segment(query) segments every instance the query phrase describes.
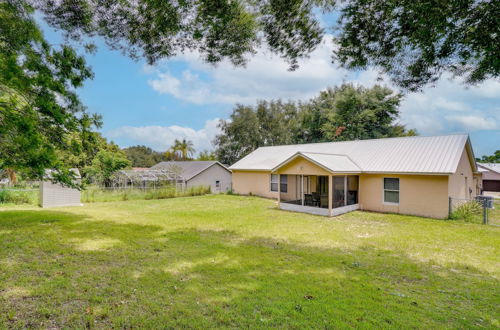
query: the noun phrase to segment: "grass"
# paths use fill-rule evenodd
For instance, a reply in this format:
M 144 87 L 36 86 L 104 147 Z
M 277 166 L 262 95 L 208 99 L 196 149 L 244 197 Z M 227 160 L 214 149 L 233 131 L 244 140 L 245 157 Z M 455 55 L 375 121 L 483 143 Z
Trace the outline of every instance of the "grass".
M 489 209 L 488 212 L 488 223 L 493 225 L 500 226 L 500 200 L 496 199 L 494 202 L 494 209 Z
M 500 228 L 458 221 L 444 221 L 408 216 L 355 212 L 331 219 L 277 210 L 273 201 L 252 197 L 208 195 L 161 200 L 97 203 L 81 207 L 46 210 L 0 210 L 0 327 L 25 328 L 39 327 L 46 328 L 160 328 L 176 327 L 199 328 L 409 328 L 500 328 L 499 306 L 500 302 Z
M 133 188 L 135 189 L 105 189 L 90 187 L 82 191 L 82 203 L 105 202 L 117 201 L 138 200 L 163 199 L 170 198 L 192 196 L 196 196 L 208 194 L 210 193 L 210 187 L 198 186 L 200 187 L 192 187 L 181 191 L 172 186 L 164 186 L 164 187 L 141 189 Z

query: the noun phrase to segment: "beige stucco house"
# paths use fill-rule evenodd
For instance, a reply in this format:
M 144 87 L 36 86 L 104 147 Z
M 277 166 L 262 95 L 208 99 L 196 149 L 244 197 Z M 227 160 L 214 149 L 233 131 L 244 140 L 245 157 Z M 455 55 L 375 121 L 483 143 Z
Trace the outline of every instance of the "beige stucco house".
M 280 209 L 332 216 L 359 209 L 372 211 L 397 213 L 439 218 L 448 217 L 449 198 L 473 199 L 481 190 L 481 175 L 477 168 L 471 144 L 468 135 L 450 135 L 448 136 L 391 138 L 368 140 L 265 147 L 259 148 L 230 167 L 232 171 L 232 187 L 235 192 L 241 194 L 250 194 L 277 199 Z

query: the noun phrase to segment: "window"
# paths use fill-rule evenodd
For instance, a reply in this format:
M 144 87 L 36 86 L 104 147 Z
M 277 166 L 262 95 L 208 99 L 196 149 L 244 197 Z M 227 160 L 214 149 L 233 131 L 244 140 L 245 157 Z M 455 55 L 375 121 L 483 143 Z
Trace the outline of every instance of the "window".
M 220 182 L 218 179 L 215 183 L 216 188 L 219 189 L 220 187 Z
M 400 204 L 399 203 L 399 178 L 384 178 L 384 203 Z
M 277 192 L 278 190 L 278 175 L 276 174 L 271 174 L 271 191 L 273 191 Z M 281 175 L 280 186 L 280 191 L 286 193 L 287 191 L 287 181 L 288 176 L 286 175 Z

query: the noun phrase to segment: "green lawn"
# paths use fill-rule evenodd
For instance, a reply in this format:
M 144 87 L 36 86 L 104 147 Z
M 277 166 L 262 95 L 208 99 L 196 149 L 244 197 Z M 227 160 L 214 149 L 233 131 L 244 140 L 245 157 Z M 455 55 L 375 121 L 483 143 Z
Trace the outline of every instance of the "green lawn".
M 500 328 L 500 228 L 456 221 L 445 221 L 406 216 L 355 212 L 331 219 L 277 210 L 273 201 L 252 197 L 206 195 L 202 196 L 160 200 L 95 203 L 82 207 L 47 210 L 19 209 L 0 211 L 0 328 L 9 327 L 77 328 L 90 327 L 156 328 L 163 327 L 216 328 L 224 327 L 261 328 L 374 328 Z

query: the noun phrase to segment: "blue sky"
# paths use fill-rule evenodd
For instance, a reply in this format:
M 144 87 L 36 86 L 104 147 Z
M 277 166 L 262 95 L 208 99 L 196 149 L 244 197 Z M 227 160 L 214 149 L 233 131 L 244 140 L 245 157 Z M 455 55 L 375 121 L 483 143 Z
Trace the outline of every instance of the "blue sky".
M 95 78 L 86 82 L 78 93 L 90 112 L 100 113 L 104 118 L 103 135 L 123 147 L 140 144 L 162 151 L 167 149 L 175 138 L 185 138 L 193 141 L 197 151 L 214 149 L 211 142 L 217 133 L 217 123 L 220 118 L 227 119 L 235 103 L 253 104 L 258 100 L 279 98 L 295 100 L 306 100 L 328 87 L 348 82 L 370 86 L 376 83 L 379 76 L 374 70 L 359 72 L 348 72 L 330 63 L 331 43 L 327 37 L 322 45 L 306 60 L 302 61 L 299 70 L 290 73 L 285 62 L 263 50 L 250 60 L 246 68 L 235 68 L 225 61 L 214 67 L 201 62 L 196 54 L 187 54 L 163 61 L 151 68 L 142 61 L 136 62 L 116 51 L 109 50 L 100 40 L 96 40 L 98 47 L 97 54 L 86 54 L 87 61 L 95 73 Z M 439 135 L 457 133 L 470 133 L 476 155 L 491 154 L 500 147 L 500 82 L 491 80 L 474 87 L 466 87 L 459 80 L 443 77 L 435 86 L 426 88 L 423 92 L 407 94 L 402 104 L 400 121 L 409 128 L 416 128 L 421 135 Z M 47 39 L 53 43 L 59 43 L 61 39 L 59 34 L 42 23 Z M 383 79 L 383 83 L 390 86 L 388 79 Z

